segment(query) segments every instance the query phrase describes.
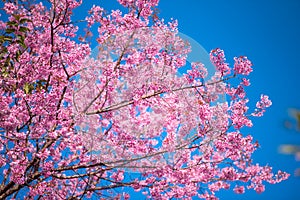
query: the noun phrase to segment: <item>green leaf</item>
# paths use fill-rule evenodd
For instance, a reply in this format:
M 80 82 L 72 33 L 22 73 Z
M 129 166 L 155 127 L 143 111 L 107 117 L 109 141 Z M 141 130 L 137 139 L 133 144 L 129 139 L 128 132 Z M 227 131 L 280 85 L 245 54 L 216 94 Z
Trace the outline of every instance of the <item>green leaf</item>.
M 29 94 L 30 87 L 28 83 L 25 83 L 24 87 L 23 87 L 25 94 Z
M 4 41 L 8 41 L 11 42 L 12 41 L 12 37 L 9 36 L 5 36 L 4 39 Z
M 9 73 L 7 71 L 3 71 L 2 74 L 4 78 L 8 77 Z
M 32 90 L 33 92 L 34 86 L 33 85 L 29 83 L 25 83 L 24 87 L 23 87 L 25 94 L 31 94 Z
M 24 33 L 30 30 L 29 28 L 21 26 L 20 28 L 19 26 L 19 31 L 21 32 L 25 32 Z
M 0 48 L 1 51 L 0 56 L 4 56 L 8 51 L 7 48 L 2 46 L 1 50 Z
M 22 41 L 26 40 L 24 39 L 26 38 L 22 35 L 17 35 L 18 39 Z
M 10 21 L 6 23 L 8 24 L 6 25 L 11 26 L 18 26 L 18 23 L 15 21 Z
M 31 20 L 24 18 L 20 20 L 20 24 L 23 24 L 27 22 L 31 22 Z
M 5 62 L 4 64 L 7 68 L 8 67 L 10 62 L 10 58 L 8 57 Z
M 1 71 L 1 75 L 5 78 L 8 77 L 9 73 L 7 69 L 9 64 L 8 62 L 7 64 L 8 58 L 5 63 L 3 63 L 5 64 L 0 67 L 2 67 Z
M 7 41 L 10 42 L 11 42 L 13 38 L 11 36 L 7 36 L 1 35 L 0 38 L 0 44 L 2 44 Z
M 13 17 L 18 21 L 20 20 L 21 16 L 22 15 L 14 14 L 13 13 Z
M 24 42 L 25 41 L 17 40 L 17 43 L 23 47 L 24 48 L 26 48 L 27 47 Z
M 12 29 L 8 28 L 7 30 L 6 28 L 6 33 L 9 34 L 15 32 L 15 29 Z
M 19 49 L 16 53 L 16 60 L 19 61 L 19 58 L 21 54 L 21 51 Z

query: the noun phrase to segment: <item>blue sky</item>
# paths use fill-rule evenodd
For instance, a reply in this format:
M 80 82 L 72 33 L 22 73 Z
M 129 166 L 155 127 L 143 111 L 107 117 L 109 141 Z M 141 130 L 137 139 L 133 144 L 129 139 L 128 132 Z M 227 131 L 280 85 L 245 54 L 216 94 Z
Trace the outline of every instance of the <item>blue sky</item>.
M 159 5 L 160 17 L 167 20 L 171 18 L 178 19 L 180 32 L 194 39 L 208 51 L 218 47 L 224 50 L 229 63 L 231 64 L 234 56 L 246 55 L 254 64 L 254 72 L 250 75 L 251 85 L 247 90 L 252 106 L 259 98 L 261 93 L 269 95 L 273 102 L 272 107 L 266 112 L 265 116 L 254 120 L 254 127 L 250 129 L 244 129 L 245 133 L 250 133 L 260 142 L 261 147 L 254 155 L 254 162 L 273 166 L 275 170 L 281 169 L 292 174 L 290 179 L 276 185 L 267 185 L 265 193 L 257 194 L 253 191 L 248 191 L 242 195 L 237 195 L 230 191 L 221 192 L 218 196 L 222 199 L 239 200 L 245 199 L 268 200 L 294 200 L 299 199 L 300 178 L 294 177 L 293 174 L 296 167 L 300 166 L 300 162 L 296 162 L 292 155 L 283 155 L 278 153 L 278 145 L 283 144 L 300 144 L 300 133 L 286 129 L 283 125 L 284 120 L 288 118 L 287 109 L 291 107 L 300 108 L 300 93 L 298 89 L 300 70 L 300 1 L 292 0 L 266 0 L 262 1 L 256 0 L 239 1 L 230 0 L 226 1 L 222 0 L 207 1 L 201 0 L 175 0 L 171 1 L 161 0 Z M 82 16 L 84 10 L 94 3 L 99 4 L 108 10 L 115 8 L 115 0 L 104 0 L 100 1 L 88 1 L 77 13 Z

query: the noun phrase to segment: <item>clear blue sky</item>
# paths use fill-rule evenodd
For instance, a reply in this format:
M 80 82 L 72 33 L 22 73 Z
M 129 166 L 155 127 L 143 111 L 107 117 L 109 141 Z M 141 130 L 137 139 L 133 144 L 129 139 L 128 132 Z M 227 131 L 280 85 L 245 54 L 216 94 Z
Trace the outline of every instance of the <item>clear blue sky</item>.
M 257 194 L 252 191 L 248 191 L 243 195 L 237 195 L 230 191 L 219 193 L 220 199 L 241 200 L 295 200 L 300 199 L 300 179 L 293 176 L 294 169 L 299 166 L 300 162 L 296 162 L 293 156 L 282 155 L 278 153 L 278 146 L 283 143 L 300 144 L 300 133 L 286 130 L 283 125 L 283 121 L 288 118 L 287 109 L 291 107 L 300 107 L 300 93 L 299 89 L 300 69 L 300 1 L 292 0 L 249 0 L 245 1 L 221 0 L 208 1 L 200 0 L 161 0 L 159 7 L 161 17 L 167 20 L 171 18 L 178 19 L 180 32 L 190 36 L 199 43 L 208 51 L 217 47 L 224 49 L 228 60 L 231 64 L 234 56 L 246 55 L 254 64 L 254 71 L 251 76 L 251 86 L 247 90 L 252 106 L 262 93 L 269 95 L 273 102 L 273 106 L 266 112 L 265 116 L 254 121 L 254 128 L 243 130 L 252 134 L 260 143 L 262 147 L 254 154 L 254 162 L 273 166 L 275 170 L 281 169 L 292 174 L 290 179 L 277 185 L 267 185 L 264 194 Z M 89 5 L 98 3 L 109 10 L 116 6 L 115 0 L 103 0 L 101 1 L 88 1 Z M 83 14 L 82 8 L 79 14 Z M 85 8 L 90 7 L 86 4 Z

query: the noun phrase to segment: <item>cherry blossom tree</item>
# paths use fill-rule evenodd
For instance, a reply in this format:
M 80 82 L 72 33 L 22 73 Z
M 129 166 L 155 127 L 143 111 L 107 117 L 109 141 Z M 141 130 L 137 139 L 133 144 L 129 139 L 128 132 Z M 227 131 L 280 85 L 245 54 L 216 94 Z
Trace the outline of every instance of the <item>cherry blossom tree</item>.
M 191 198 L 195 196 L 205 199 L 217 199 L 216 192 L 222 189 L 232 189 L 237 193 L 244 193 L 245 189 L 253 189 L 259 193 L 265 190 L 264 182 L 277 183 L 288 178 L 288 174 L 281 171 L 273 174 L 271 166 L 260 166 L 252 161 L 251 155 L 259 146 L 252 136 L 241 132 L 244 126 L 252 127 L 251 117 L 260 117 L 271 104 L 268 96 L 262 95 L 253 112 L 247 107 L 248 99 L 244 88 L 250 85 L 247 75 L 252 72 L 252 64 L 246 56 L 235 57 L 233 68 L 226 62 L 224 52 L 218 48 L 210 51 L 211 62 L 216 66 L 216 73 L 207 79 L 207 70 L 201 62 L 194 62 L 186 72 L 179 74 L 180 68 L 187 65 L 187 55 L 190 51 L 189 44 L 178 36 L 177 21 L 166 22 L 158 17 L 155 10 L 159 0 L 118 0 L 127 13 L 116 10 L 108 12 L 99 6 L 93 6 L 85 19 L 89 32 L 94 27 L 98 28 L 96 39 L 98 46 L 98 53 L 96 57 L 91 57 L 91 49 L 85 38 L 77 36 L 78 25 L 72 20 L 72 11 L 82 3 L 77 0 L 51 0 L 47 2 L 17 1 L 5 1 L 3 8 L 9 19 L 0 22 L 1 35 L 0 74 L 0 172 L 0 199 L 12 198 L 41 199 L 71 199 L 104 198 L 129 199 L 132 191 L 139 192 L 152 199 Z M 228 101 L 219 101 L 224 95 Z

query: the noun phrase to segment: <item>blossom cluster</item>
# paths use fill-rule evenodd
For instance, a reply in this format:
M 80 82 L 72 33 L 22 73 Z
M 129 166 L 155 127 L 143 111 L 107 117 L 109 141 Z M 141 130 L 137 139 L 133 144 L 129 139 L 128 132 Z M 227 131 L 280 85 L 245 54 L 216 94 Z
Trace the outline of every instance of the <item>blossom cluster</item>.
M 9 17 L 7 22 L 0 22 L 1 27 L 0 84 L 0 171 L 3 175 L 0 179 L 0 199 L 12 198 L 29 199 L 55 199 L 104 198 L 108 195 L 116 199 L 130 199 L 129 189 L 141 193 L 150 199 L 191 199 L 195 197 L 206 199 L 217 199 L 216 191 L 232 188 L 237 194 L 244 193 L 246 189 L 253 189 L 259 193 L 264 191 L 266 182 L 274 184 L 289 178 L 287 173 L 280 171 L 273 173 L 271 167 L 257 165 L 252 159 L 252 154 L 258 147 L 251 135 L 243 134 L 243 126 L 252 127 L 251 116 L 260 116 L 272 103 L 264 94 L 256 105 L 257 109 L 251 115 L 245 88 L 251 84 L 246 76 L 252 71 L 252 63 L 245 57 L 234 58 L 235 62 L 232 70 L 226 61 L 224 51 L 218 48 L 211 52 L 211 61 L 216 67 L 216 72 L 211 78 L 207 78 L 207 69 L 199 62 L 192 63 L 191 68 L 182 76 L 178 75 L 178 70 L 186 65 L 187 55 L 190 51 L 189 44 L 178 36 L 178 24 L 176 20 L 166 23 L 161 19 L 151 20 L 158 0 L 119 0 L 120 4 L 128 8 L 128 12 L 122 13 L 119 9 L 108 12 L 98 6 L 93 6 L 86 17 L 87 31 L 97 26 L 98 53 L 96 57 L 90 57 L 90 45 L 82 40 L 77 40 L 77 32 L 79 28 L 72 20 L 72 12 L 82 1 L 71 0 L 61 1 L 51 1 L 47 6 L 42 3 L 25 4 L 5 3 L 4 9 Z M 236 78 L 242 81 L 238 84 L 231 84 L 230 80 Z M 222 98 L 229 97 L 228 102 Z

